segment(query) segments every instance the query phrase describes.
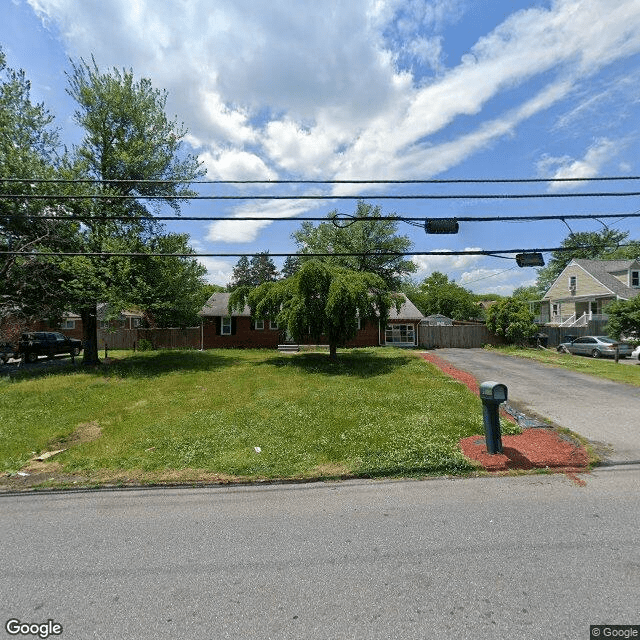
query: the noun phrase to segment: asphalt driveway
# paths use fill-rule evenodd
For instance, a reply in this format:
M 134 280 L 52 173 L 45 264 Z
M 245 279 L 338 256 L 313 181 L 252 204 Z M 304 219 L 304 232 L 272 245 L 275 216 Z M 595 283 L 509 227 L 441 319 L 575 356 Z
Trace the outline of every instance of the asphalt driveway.
M 570 429 L 597 444 L 598 451 L 606 463 L 615 464 L 640 463 L 640 388 L 597 378 L 587 375 L 545 366 L 535 362 L 481 349 L 438 349 L 434 353 L 457 368 L 472 373 L 480 383 L 491 380 L 505 384 L 508 389 L 509 403 L 524 413 L 537 416 L 556 425 Z

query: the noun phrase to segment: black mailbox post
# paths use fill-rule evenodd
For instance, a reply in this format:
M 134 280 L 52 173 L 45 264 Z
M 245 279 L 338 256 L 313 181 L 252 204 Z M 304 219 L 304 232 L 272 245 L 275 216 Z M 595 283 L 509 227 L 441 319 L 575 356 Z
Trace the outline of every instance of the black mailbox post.
M 480 395 L 483 405 L 483 411 L 485 438 L 488 454 L 502 453 L 503 449 L 501 439 L 501 434 L 499 418 L 499 405 L 507 400 L 507 387 L 503 384 L 491 381 L 487 381 L 480 384 Z

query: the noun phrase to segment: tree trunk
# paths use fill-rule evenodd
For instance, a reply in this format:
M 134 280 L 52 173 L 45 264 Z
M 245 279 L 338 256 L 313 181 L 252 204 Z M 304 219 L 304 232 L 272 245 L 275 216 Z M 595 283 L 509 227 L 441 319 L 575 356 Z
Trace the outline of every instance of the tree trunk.
M 98 353 L 97 324 L 97 304 L 82 308 L 80 313 L 83 325 L 83 365 L 95 365 L 100 364 Z
M 337 344 L 335 343 L 330 343 L 330 352 L 329 356 L 332 361 L 338 360 L 337 359 Z

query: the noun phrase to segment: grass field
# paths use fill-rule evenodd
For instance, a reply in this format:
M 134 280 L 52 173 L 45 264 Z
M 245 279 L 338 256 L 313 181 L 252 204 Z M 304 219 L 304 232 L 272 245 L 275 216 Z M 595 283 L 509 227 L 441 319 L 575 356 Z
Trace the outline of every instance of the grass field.
M 463 437 L 483 433 L 481 402 L 467 389 L 409 351 L 385 348 L 340 351 L 338 364 L 331 364 L 326 354 L 308 353 L 281 355 L 271 351 L 210 350 L 110 354 L 115 360 L 88 371 L 79 367 L 0 381 L 0 469 L 13 473 L 29 464 L 34 455 L 50 450 L 67 449 L 40 466 L 60 473 L 76 474 L 89 482 L 110 482 L 124 479 L 142 482 L 367 476 L 371 477 L 466 473 L 476 468 L 459 452 L 458 441 Z M 503 424 L 505 434 L 515 430 L 510 423 Z
M 491 347 L 489 348 L 513 356 L 535 360 L 540 363 L 604 378 L 617 382 L 622 382 L 636 386 L 640 386 L 640 365 L 636 359 L 630 364 L 617 363 L 612 359 L 607 358 L 595 359 L 584 356 L 558 353 L 555 349 L 544 350 L 528 348 L 510 347 Z

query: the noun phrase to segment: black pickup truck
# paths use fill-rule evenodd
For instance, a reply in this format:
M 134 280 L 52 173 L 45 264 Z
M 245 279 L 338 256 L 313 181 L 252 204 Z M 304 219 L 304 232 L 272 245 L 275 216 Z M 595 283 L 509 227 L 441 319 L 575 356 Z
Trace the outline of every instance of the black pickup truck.
M 18 358 L 17 349 L 7 342 L 0 342 L 0 362 L 5 365 L 9 359 L 14 358 Z
M 55 355 L 64 354 L 68 354 L 72 356 L 78 356 L 82 349 L 82 341 L 74 338 L 70 338 L 58 332 L 29 332 L 22 334 L 18 346 L 19 355 L 24 358 L 27 362 L 35 362 L 40 355 L 46 356 L 52 359 Z

